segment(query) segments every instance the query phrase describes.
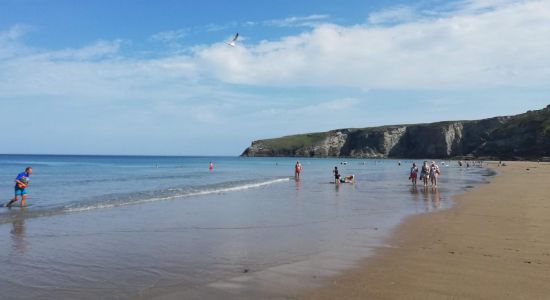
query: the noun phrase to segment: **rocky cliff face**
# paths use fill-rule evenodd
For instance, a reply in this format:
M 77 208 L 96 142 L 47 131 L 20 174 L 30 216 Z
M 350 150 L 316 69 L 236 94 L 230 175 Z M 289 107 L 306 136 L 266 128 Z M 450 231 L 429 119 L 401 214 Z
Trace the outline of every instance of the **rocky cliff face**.
M 550 104 L 547 108 L 514 116 L 492 118 L 474 121 L 452 121 L 427 124 L 403 125 L 386 126 L 360 129 L 344 129 L 325 132 L 290 136 L 274 139 L 254 141 L 251 146 L 243 152 L 242 156 L 290 156 L 313 157 L 398 157 L 417 158 L 488 157 L 505 159 L 550 157 Z

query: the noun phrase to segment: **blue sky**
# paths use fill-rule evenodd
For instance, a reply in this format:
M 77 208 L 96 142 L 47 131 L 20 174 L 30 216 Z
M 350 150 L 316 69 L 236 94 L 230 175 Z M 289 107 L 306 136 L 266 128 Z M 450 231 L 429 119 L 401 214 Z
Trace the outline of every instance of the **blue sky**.
M 550 2 L 502 0 L 419 1 L 273 1 L 181 1 L 60 1 L 5 0 L 0 3 L 0 127 L 0 153 L 219 155 L 238 155 L 252 140 L 290 134 L 343 128 L 457 119 L 472 119 L 517 113 L 546 106 L 550 101 Z M 242 36 L 234 49 L 223 44 L 236 32 Z

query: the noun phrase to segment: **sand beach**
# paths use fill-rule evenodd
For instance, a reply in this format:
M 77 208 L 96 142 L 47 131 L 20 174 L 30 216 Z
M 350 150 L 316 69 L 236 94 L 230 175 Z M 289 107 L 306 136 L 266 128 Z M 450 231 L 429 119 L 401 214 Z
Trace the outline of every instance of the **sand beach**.
M 389 247 L 380 248 L 373 257 L 367 258 L 361 266 L 329 282 L 326 286 L 308 295 L 305 299 L 550 299 L 550 293 L 550 165 L 533 162 L 508 162 L 506 167 L 498 167 L 497 162 L 488 165 L 498 173 L 488 184 L 477 187 L 455 198 L 456 204 L 452 209 L 430 214 L 411 216 L 395 230 L 388 243 Z

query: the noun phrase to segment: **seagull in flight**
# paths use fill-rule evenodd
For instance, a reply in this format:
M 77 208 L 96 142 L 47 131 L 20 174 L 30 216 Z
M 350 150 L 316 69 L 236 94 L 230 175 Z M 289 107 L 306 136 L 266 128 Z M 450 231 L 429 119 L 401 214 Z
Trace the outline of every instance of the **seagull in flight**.
M 239 37 L 239 33 L 236 33 L 235 35 L 230 42 L 226 42 L 224 43 L 228 45 L 229 46 L 234 47 L 236 46 L 236 42 Z

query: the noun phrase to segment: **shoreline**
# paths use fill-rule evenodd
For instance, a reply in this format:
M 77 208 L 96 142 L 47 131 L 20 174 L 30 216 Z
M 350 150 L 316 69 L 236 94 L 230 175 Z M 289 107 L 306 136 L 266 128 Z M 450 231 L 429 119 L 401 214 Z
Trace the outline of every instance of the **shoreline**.
M 388 240 L 390 247 L 377 249 L 374 255 L 367 258 L 357 267 L 335 278 L 319 289 L 305 295 L 304 299 L 520 299 L 542 299 L 550 295 L 550 267 L 550 238 L 550 203 L 547 203 L 550 192 L 550 165 L 533 162 L 508 162 L 506 167 L 496 167 L 496 162 L 488 166 L 499 173 L 486 183 L 453 198 L 455 204 L 449 209 L 439 212 L 411 216 L 399 225 Z

